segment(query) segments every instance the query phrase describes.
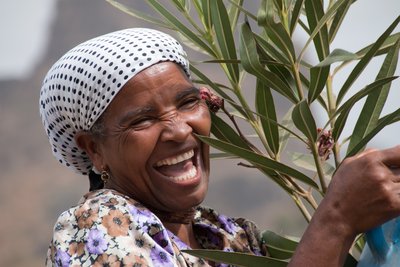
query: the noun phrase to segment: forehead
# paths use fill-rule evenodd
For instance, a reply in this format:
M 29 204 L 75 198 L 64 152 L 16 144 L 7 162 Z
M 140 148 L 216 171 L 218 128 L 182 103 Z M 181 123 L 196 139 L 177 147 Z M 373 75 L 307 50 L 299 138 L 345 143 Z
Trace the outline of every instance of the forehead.
M 144 70 L 129 80 L 111 102 L 106 113 L 110 111 L 121 111 L 127 109 L 132 109 L 148 105 L 152 103 L 166 103 L 170 100 L 174 100 L 180 93 L 189 89 L 193 88 L 193 84 L 179 65 L 171 62 L 164 62 L 153 65 Z

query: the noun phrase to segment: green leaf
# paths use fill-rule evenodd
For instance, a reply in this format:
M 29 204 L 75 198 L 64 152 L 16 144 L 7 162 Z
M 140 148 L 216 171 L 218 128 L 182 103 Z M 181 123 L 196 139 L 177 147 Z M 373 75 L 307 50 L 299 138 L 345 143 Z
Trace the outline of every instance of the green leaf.
M 239 50 L 242 64 L 243 68 L 248 72 L 254 75 L 265 83 L 269 87 L 275 90 L 279 93 L 283 95 L 291 101 L 295 103 L 298 102 L 298 98 L 293 92 L 291 88 L 275 74 L 271 72 L 266 70 L 261 64 L 257 52 L 256 43 L 252 32 L 248 24 L 249 23 L 243 23 L 241 29 Z
M 359 58 L 360 57 L 356 54 L 340 49 L 335 49 L 322 61 L 314 67 L 319 67 L 328 66 L 336 62 L 346 61 L 355 60 Z
M 178 31 L 182 34 L 187 38 L 197 45 L 202 49 L 209 54 L 214 57 L 216 57 L 216 55 L 214 51 L 198 36 L 191 30 L 182 23 L 175 15 L 171 13 L 161 4 L 156 0 L 147 0 L 148 3 L 161 15 L 172 25 L 176 28 L 174 29 Z
M 379 120 L 379 122 L 376 127 L 369 132 L 360 142 L 355 145 L 353 149 L 346 154 L 346 158 L 349 157 L 353 156 L 358 153 L 361 149 L 363 149 L 368 142 L 378 133 L 385 127 L 397 121 L 398 121 L 400 114 L 400 108 L 393 112 L 388 115 L 386 115 L 383 119 Z
M 294 62 L 295 55 L 295 51 L 293 43 L 288 33 L 282 23 L 282 22 L 275 19 L 276 15 L 274 3 L 273 0 L 264 0 L 261 5 L 262 7 L 259 8 L 257 16 L 258 25 L 263 26 L 265 31 L 270 39 L 275 45 L 275 47 L 281 50 L 286 57 L 289 62 Z
M 210 1 L 208 0 L 201 0 L 203 14 L 204 18 L 204 22 L 203 22 L 207 29 L 211 29 L 212 27 L 211 14 Z
M 400 33 L 396 33 L 391 35 L 384 41 L 384 42 L 378 50 L 375 55 L 376 56 L 383 55 L 381 54 L 386 54 L 389 49 L 395 44 L 400 37 Z M 359 57 L 363 57 L 371 48 L 375 43 L 373 43 L 362 49 L 355 53 Z
M 247 143 L 237 134 L 233 128 L 222 119 L 216 115 L 210 112 L 212 120 L 211 129 L 212 134 L 220 140 L 240 146 L 240 147 L 248 149 L 249 147 Z
M 286 128 L 287 129 L 292 130 L 294 127 L 293 120 L 292 122 L 291 116 L 294 106 L 292 106 L 287 112 L 284 116 L 281 122 L 281 124 L 283 127 L 279 128 L 279 135 L 280 149 L 279 153 L 281 153 L 285 148 L 288 142 L 290 136 L 291 136 L 289 131 L 288 131 L 283 128 L 284 127 Z
M 337 103 L 339 104 L 347 92 L 358 77 L 365 68 L 381 46 L 390 34 L 393 31 L 400 21 L 400 16 L 398 16 L 395 20 L 388 28 L 378 39 L 375 43 L 361 59 L 358 63 L 354 68 L 345 82 L 339 92 L 337 99 Z
M 337 11 L 333 19 L 329 29 L 329 43 L 332 43 L 347 13 L 347 12 L 352 4 L 356 1 L 354 0 L 348 0 L 345 5 L 341 6 Z
M 304 0 L 297 0 L 293 9 L 291 17 L 290 26 L 290 34 L 292 35 L 295 29 L 299 19 L 301 11 L 302 5 L 303 7 Z
M 392 81 L 398 77 L 389 77 L 378 80 L 377 80 L 372 83 L 368 85 L 363 89 L 359 91 L 348 100 L 334 113 L 332 117 L 336 117 L 339 113 L 340 114 L 335 123 L 332 133 L 334 140 L 337 141 L 344 127 L 350 111 L 353 106 L 357 102 L 365 96 L 369 94 L 376 89 L 381 90 L 383 85 Z
M 345 3 L 349 1 L 350 0 L 338 0 L 331 6 L 323 16 L 319 19 L 317 24 L 314 29 L 311 33 L 308 40 L 307 41 L 299 55 L 298 60 L 299 61 L 301 60 L 308 46 L 314 38 L 320 31 L 322 28 L 326 27 L 326 23 L 335 15 L 337 10 Z M 316 1 L 314 2 L 318 2 L 320 1 Z
M 275 59 L 276 61 L 289 66 L 291 64 L 290 63 L 286 57 L 282 55 L 280 51 L 277 50 L 275 46 L 272 45 L 267 42 L 266 37 L 263 37 L 254 33 L 253 34 L 255 39 L 258 46 L 256 47 L 264 50 L 264 53 L 268 54 L 271 58 Z
M 355 126 L 349 142 L 348 151 L 352 150 L 356 143 L 358 143 L 370 130 L 376 126 L 390 90 L 390 83 L 383 85 L 381 90 L 372 92 L 368 96 Z M 399 53 L 400 43 L 400 37 L 396 44 L 391 48 L 386 57 L 376 78 L 376 81 L 385 77 L 394 75 L 397 66 Z
M 304 154 L 296 152 L 292 152 L 290 153 L 291 161 L 297 166 L 314 172 L 318 172 L 317 171 L 316 165 L 314 157 L 310 154 Z M 331 177 L 335 171 L 335 167 L 334 167 L 327 162 L 323 162 L 323 168 L 324 174 Z
M 313 31 L 317 26 L 321 19 L 324 15 L 323 2 L 321 1 L 309 0 L 305 0 L 305 4 L 306 16 L 311 31 Z M 328 33 L 327 26 L 324 24 L 316 35 L 314 39 L 314 43 L 318 56 L 319 60 L 323 60 L 329 53 L 329 46 Z
M 278 128 L 277 124 L 271 123 L 271 121 L 277 122 L 274 100 L 270 88 L 266 87 L 261 81 L 257 79 L 256 92 L 256 111 L 261 114 L 260 118 L 266 140 L 271 150 L 276 154 L 279 152 L 279 135 Z
M 151 16 L 145 13 L 129 7 L 115 0 L 105 0 L 109 3 L 120 10 L 132 16 L 145 21 L 155 24 L 162 27 L 171 29 L 171 25 L 167 24 L 166 23 Z
M 286 250 L 294 252 L 296 249 L 299 242 L 297 239 L 297 241 L 292 238 L 285 237 L 268 230 L 265 230 L 262 234 L 262 239 L 267 245 L 269 244 L 279 248 L 286 249 Z
M 258 256 L 250 254 L 234 252 L 227 252 L 215 250 L 199 250 L 193 249 L 195 250 L 183 250 L 184 253 L 187 253 L 197 257 L 203 258 L 214 261 L 218 262 L 222 262 L 237 266 L 250 267 L 262 267 L 266 266 L 271 267 L 286 267 L 288 263 L 287 261 L 276 259 L 270 257 L 262 256 Z
M 308 104 L 304 99 L 303 101 L 299 102 L 294 108 L 292 114 L 292 118 L 295 125 L 310 141 L 310 142 L 315 143 L 317 138 L 317 129 L 316 124 L 311 112 L 310 108 Z
M 220 50 L 224 59 L 237 59 L 236 48 L 231 28 L 230 22 L 227 11 L 224 4 L 222 0 L 213 0 L 210 5 L 211 11 L 212 22 L 214 26 L 215 33 L 218 44 L 219 44 Z M 237 64 L 227 64 L 227 67 L 230 74 L 230 77 L 234 83 L 237 83 L 239 78 L 239 68 Z
M 242 148 L 236 145 L 232 144 L 219 140 L 204 136 L 198 136 L 199 139 L 204 142 L 222 151 L 236 155 L 244 159 L 257 166 L 275 171 L 283 174 L 288 175 L 305 183 L 317 189 L 318 189 L 318 185 L 311 179 L 302 173 L 284 164 L 256 153 L 252 151 Z
M 240 15 L 241 8 L 243 4 L 243 0 L 231 0 L 231 2 L 233 2 L 230 7 L 228 12 L 230 20 L 232 33 L 233 32 L 234 32 L 236 28 L 239 15 Z
M 239 157 L 235 156 L 234 156 L 228 153 L 210 153 L 210 159 L 236 159 Z
M 309 103 L 311 103 L 320 96 L 320 95 L 322 91 L 325 86 L 328 76 L 329 76 L 330 68 L 329 66 L 325 67 L 314 67 L 310 69 L 310 86 L 308 92 L 308 99 Z

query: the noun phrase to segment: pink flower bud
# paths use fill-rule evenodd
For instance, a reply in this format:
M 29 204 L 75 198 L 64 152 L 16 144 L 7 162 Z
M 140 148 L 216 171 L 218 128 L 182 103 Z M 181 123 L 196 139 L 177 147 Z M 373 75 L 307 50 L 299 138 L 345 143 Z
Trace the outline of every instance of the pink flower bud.
M 202 99 L 204 99 L 208 107 L 211 112 L 215 113 L 221 108 L 223 108 L 224 103 L 223 99 L 211 92 L 208 88 L 202 87 L 200 89 L 200 95 Z
M 334 141 L 333 139 L 331 130 L 326 131 L 319 128 L 317 129 L 319 136 L 319 137 L 317 141 L 318 153 L 320 157 L 326 160 L 330 158 L 329 157 L 332 152 L 333 147 L 334 145 Z M 321 132 L 322 130 L 322 134 Z

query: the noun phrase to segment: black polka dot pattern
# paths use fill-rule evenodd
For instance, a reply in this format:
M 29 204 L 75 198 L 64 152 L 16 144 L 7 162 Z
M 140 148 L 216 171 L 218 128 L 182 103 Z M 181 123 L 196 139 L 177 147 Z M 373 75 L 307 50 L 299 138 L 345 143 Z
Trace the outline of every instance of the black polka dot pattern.
M 100 36 L 80 44 L 65 54 L 54 64 L 45 77 L 40 94 L 40 114 L 54 154 L 60 163 L 82 174 L 87 174 L 92 168 L 92 163 L 86 154 L 77 145 L 74 139 L 75 134 L 80 131 L 89 130 L 97 119 L 105 110 L 115 96 L 127 81 L 144 69 L 159 62 L 168 61 L 176 62 L 182 66 L 186 73 L 190 78 L 189 64 L 182 46 L 172 37 L 164 33 L 155 30 L 142 28 L 133 28 L 119 31 Z

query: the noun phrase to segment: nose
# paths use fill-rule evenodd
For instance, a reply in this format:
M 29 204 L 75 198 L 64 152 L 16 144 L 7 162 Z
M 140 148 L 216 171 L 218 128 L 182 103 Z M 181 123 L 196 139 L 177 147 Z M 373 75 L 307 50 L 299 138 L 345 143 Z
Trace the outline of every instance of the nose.
M 193 130 L 191 126 L 188 124 L 188 120 L 184 118 L 185 117 L 178 114 L 173 114 L 173 115 L 164 120 L 164 127 L 161 136 L 161 140 L 165 142 L 167 141 L 182 142 L 186 141 L 187 139 L 191 134 Z

